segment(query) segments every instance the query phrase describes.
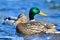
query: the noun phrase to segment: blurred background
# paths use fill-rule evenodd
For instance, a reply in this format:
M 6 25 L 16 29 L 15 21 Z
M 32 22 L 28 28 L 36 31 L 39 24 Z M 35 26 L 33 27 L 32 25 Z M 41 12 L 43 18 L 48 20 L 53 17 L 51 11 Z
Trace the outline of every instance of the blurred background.
M 35 7 L 37 7 L 46 14 L 48 15 L 45 17 L 44 17 L 40 15 L 35 15 L 35 19 L 38 20 L 49 23 L 52 23 L 57 25 L 56 28 L 58 30 L 60 30 L 60 0 L 0 0 L 0 40 L 20 40 L 24 40 L 24 36 L 23 38 L 21 34 L 21 37 L 18 36 L 15 29 L 17 27 L 13 25 L 14 26 L 4 25 L 2 24 L 2 20 L 6 17 L 7 17 L 11 16 L 16 17 L 23 12 L 28 16 L 29 16 L 29 12 L 30 8 Z M 53 36 L 45 35 L 42 37 L 36 38 L 35 36 L 34 38 L 30 37 L 29 39 L 26 40 L 53 40 L 52 39 Z M 6 39 L 4 39 L 4 38 L 5 38 Z M 12 38 L 13 39 L 11 39 L 11 38 Z M 43 39 L 43 38 L 44 38 L 45 39 Z

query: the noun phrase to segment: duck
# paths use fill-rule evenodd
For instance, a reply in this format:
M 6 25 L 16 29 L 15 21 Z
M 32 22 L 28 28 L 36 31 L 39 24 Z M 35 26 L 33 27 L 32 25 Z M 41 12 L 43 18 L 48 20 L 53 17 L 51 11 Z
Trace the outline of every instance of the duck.
M 21 13 L 17 16 L 19 17 L 10 16 L 5 18 L 4 19 L 2 23 L 3 25 L 7 25 L 5 24 L 12 26 L 13 25 L 17 25 L 19 22 L 20 24 L 20 22 L 21 20 L 21 24 L 22 23 L 24 23 L 28 22 L 28 19 L 26 15 L 24 14 L 26 13 Z M 15 21 L 18 20 L 20 20 L 18 19 L 22 19 L 19 21 Z M 13 24 L 14 22 L 15 24 Z
M 28 18 L 25 14 L 26 13 L 23 13 L 19 14 L 17 18 L 13 23 L 13 25 L 16 25 L 20 23 L 27 23 L 29 21 Z M 21 19 L 21 20 L 20 21 L 20 19 Z
M 38 14 L 42 15 L 43 16 L 48 16 L 45 14 L 43 13 L 45 12 L 39 11 L 39 9 L 35 7 L 32 7 L 29 12 L 29 19 L 27 17 L 25 14 L 26 13 L 23 13 L 19 15 L 18 16 L 17 20 L 13 23 L 15 24 L 21 21 L 22 20 L 26 19 L 24 18 L 28 19 L 23 22 L 27 21 L 29 20 L 30 21 L 28 22 L 35 21 L 36 21 L 34 18 L 35 15 Z M 22 15 L 22 18 L 21 17 Z M 23 18 L 23 16 L 24 16 L 24 17 Z M 20 21 L 20 19 L 21 19 L 21 20 Z
M 18 17 L 17 20 L 14 22 L 14 24 L 18 23 L 16 27 L 16 31 L 17 31 L 17 33 L 22 33 L 24 36 L 31 36 L 31 35 L 36 35 L 37 34 L 39 35 L 40 32 L 44 32 L 44 33 L 46 32 L 46 33 L 49 33 L 47 32 L 48 28 L 51 29 L 52 28 L 53 29 L 54 26 L 51 27 L 49 25 L 48 26 L 45 23 L 41 23 L 41 22 L 34 20 L 34 17 L 36 14 L 39 14 L 43 16 L 48 16 L 41 11 L 37 8 L 34 7 L 30 9 L 30 11 L 29 11 L 29 19 L 30 21 L 27 20 L 27 23 L 26 20 L 21 19 L 21 17 Z M 23 20 L 23 22 L 21 20 Z M 24 17 L 27 18 L 27 17 Z M 49 26 L 49 27 L 48 27 Z M 50 28 L 49 27 L 50 27 Z

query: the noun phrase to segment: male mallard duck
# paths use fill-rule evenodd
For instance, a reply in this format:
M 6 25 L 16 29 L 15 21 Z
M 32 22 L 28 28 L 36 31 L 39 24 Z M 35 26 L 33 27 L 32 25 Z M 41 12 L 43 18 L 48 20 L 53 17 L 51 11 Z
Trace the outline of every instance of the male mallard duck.
M 34 16 L 37 14 L 39 14 L 43 16 L 48 16 L 45 14 L 37 8 L 31 8 L 29 14 L 29 20 L 34 20 Z
M 41 14 L 41 15 L 46 16 L 47 15 L 40 11 L 40 12 L 38 8 L 32 8 L 30 9 L 29 16 L 30 19 L 29 20 L 34 20 L 34 21 L 29 21 L 29 22 L 26 22 L 23 20 L 24 22 L 22 23 L 22 21 L 21 21 L 22 19 L 18 18 L 14 23 L 18 23 L 16 27 L 16 30 L 18 33 L 21 33 L 22 32 L 25 36 L 30 36 L 30 35 L 38 34 L 43 31 L 43 32 L 46 32 L 47 33 L 49 27 L 52 28 L 53 26 L 50 27 L 50 25 L 44 25 L 44 23 L 41 23 L 41 22 L 37 21 L 34 20 L 34 17 L 36 14 Z M 18 23 L 19 21 L 20 23 Z M 25 23 L 24 23 L 25 22 Z M 48 26 L 49 26 L 49 27 Z

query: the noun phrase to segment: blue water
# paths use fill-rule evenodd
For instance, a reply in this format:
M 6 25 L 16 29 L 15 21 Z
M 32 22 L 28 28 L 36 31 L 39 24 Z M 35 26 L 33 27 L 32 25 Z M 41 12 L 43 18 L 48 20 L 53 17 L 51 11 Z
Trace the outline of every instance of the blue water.
M 1 39 L 0 40 L 24 40 L 25 40 L 24 36 L 23 38 L 22 34 L 20 34 L 20 37 L 18 36 L 15 29 L 16 29 L 16 26 L 12 25 L 13 26 L 9 25 L 5 25 L 1 24 L 3 19 L 6 17 L 12 16 L 17 17 L 20 13 L 25 12 L 26 15 L 29 16 L 29 9 L 32 7 L 37 7 L 46 14 L 47 14 L 47 17 L 44 17 L 40 15 L 35 15 L 35 19 L 43 21 L 48 23 L 52 23 L 57 24 L 56 29 L 59 30 L 60 30 L 60 7 L 55 9 L 50 9 L 50 6 L 53 4 L 60 4 L 60 0 L 53 0 L 53 2 L 49 1 L 49 2 L 42 0 L 0 0 L 0 16 L 2 16 L 2 18 L 0 18 L 0 37 Z M 47 35 L 45 34 L 41 37 L 34 37 L 36 36 L 27 38 L 25 38 L 27 39 L 26 40 L 53 40 L 52 39 L 53 36 L 51 35 Z M 13 39 L 11 39 L 11 38 L 12 38 Z

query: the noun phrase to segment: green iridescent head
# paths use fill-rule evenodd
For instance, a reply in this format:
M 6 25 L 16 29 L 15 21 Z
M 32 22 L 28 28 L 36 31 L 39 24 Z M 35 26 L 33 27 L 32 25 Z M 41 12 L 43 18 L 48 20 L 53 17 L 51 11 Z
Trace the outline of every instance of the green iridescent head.
M 31 8 L 30 11 L 31 12 L 34 14 L 37 14 L 41 11 L 37 8 Z
M 29 12 L 29 16 L 30 20 L 33 20 L 35 15 L 38 14 L 45 16 L 47 15 L 45 14 L 37 8 L 36 7 L 32 7 L 34 8 L 31 8 Z

